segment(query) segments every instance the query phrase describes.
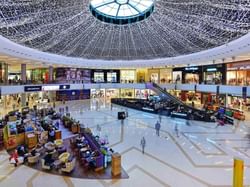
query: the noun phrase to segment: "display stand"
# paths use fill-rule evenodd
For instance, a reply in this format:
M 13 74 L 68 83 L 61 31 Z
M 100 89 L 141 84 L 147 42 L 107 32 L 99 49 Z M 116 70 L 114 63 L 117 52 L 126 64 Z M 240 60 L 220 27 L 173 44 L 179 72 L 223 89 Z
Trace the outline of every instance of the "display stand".
M 29 133 L 25 135 L 27 136 L 26 137 L 27 141 L 26 141 L 28 148 L 34 148 L 37 144 L 37 136 L 33 133 Z
M 113 154 L 112 155 L 112 171 L 111 171 L 113 176 L 116 176 L 121 174 L 121 155 L 119 153 L 115 153 Z
M 56 130 L 55 133 L 55 139 L 62 139 L 61 136 L 62 138 L 61 131 L 62 130 Z

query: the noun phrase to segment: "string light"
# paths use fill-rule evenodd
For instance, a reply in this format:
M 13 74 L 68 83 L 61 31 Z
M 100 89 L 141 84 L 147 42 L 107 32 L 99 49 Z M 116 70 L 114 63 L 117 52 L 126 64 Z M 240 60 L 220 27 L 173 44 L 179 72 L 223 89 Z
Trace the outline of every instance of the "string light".
M 117 25 L 103 22 L 95 18 L 91 13 L 89 9 L 89 0 L 0 0 L 0 34 L 5 37 L 19 44 L 46 52 L 75 57 L 80 57 L 88 59 L 123 60 L 148 59 L 179 56 L 201 51 L 225 44 L 242 36 L 248 33 L 250 29 L 250 10 L 249 1 L 243 0 L 228 0 L 224 1 L 218 0 L 156 0 L 154 7 L 154 12 L 147 18 L 142 21 L 124 25 Z

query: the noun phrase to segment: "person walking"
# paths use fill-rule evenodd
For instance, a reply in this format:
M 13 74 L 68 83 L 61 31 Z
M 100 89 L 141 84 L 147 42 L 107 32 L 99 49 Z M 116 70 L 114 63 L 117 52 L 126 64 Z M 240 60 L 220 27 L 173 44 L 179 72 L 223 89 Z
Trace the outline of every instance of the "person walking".
M 155 123 L 156 135 L 159 136 L 159 133 L 161 126 L 158 120 L 156 124 Z
M 65 110 L 67 114 L 69 111 L 69 107 L 67 106 L 65 106 Z
M 175 129 L 174 129 L 177 137 L 179 137 L 179 131 L 178 126 L 179 125 L 175 124 Z
M 159 115 L 159 121 L 161 124 L 162 119 L 161 112 Z
M 146 141 L 144 137 L 144 135 L 141 140 L 140 144 L 142 148 L 142 153 L 144 154 L 145 147 L 146 145 Z
M 96 102 L 96 112 L 98 110 L 99 106 L 99 102 L 97 100 Z

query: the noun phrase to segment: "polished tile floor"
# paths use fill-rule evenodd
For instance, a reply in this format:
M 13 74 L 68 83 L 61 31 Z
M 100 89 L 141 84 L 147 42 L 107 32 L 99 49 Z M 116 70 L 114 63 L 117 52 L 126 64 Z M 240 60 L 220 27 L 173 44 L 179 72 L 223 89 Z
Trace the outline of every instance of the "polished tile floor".
M 232 169 L 234 157 L 242 158 L 245 162 L 245 172 L 244 183 L 246 186 L 250 185 L 250 135 L 250 121 L 240 122 L 237 127 L 231 126 L 216 127 L 216 123 L 207 123 L 192 121 L 188 124 L 185 120 L 162 117 L 160 136 L 157 136 L 154 127 L 159 116 L 130 109 L 128 109 L 129 117 L 125 120 L 123 125 L 117 119 L 117 112 L 127 110 L 123 107 L 114 105 L 111 112 L 110 103 L 100 100 L 86 100 L 84 101 L 74 101 L 65 103 L 70 107 L 71 116 L 77 119 L 87 127 L 91 128 L 95 134 L 99 134 L 108 138 L 111 147 L 122 154 L 122 165 L 129 175 L 129 179 L 115 180 L 91 180 L 71 178 L 52 175 L 39 171 L 34 170 L 26 166 L 22 166 L 15 168 L 8 163 L 8 154 L 4 151 L 0 152 L 0 187 L 28 187 L 61 186 L 76 187 L 80 186 L 97 187 L 159 187 L 166 186 L 181 187 L 186 186 L 191 187 L 214 186 L 231 186 L 233 171 Z M 141 153 L 140 140 L 144 136 L 146 140 L 145 154 Z M 101 126 L 101 131 L 97 131 L 97 125 Z M 68 132 L 64 137 L 71 136 Z M 62 107 L 64 105 L 58 105 L 57 108 Z

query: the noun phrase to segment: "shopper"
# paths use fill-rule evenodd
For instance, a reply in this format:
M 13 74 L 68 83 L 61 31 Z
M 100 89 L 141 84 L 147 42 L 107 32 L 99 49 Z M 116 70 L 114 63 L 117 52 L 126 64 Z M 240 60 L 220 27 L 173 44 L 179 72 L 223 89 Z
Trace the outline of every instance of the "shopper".
M 158 120 L 157 123 L 155 125 L 156 135 L 159 136 L 159 134 L 161 126 Z
M 146 145 L 146 141 L 144 137 L 144 135 L 141 140 L 140 144 L 142 148 L 142 153 L 144 154 L 145 147 Z
M 97 100 L 96 102 L 96 112 L 98 110 L 99 106 L 99 102 Z
M 162 117 L 160 113 L 159 115 L 159 120 L 160 124 L 162 120 Z
M 175 124 L 175 129 L 174 129 L 177 137 L 179 137 L 179 131 L 178 126 L 179 125 Z
M 50 128 L 48 135 L 48 139 L 50 142 L 54 142 L 55 138 L 55 130 L 52 128 Z
M 98 124 L 96 128 L 97 132 L 97 134 L 100 138 L 101 134 L 101 126 Z

